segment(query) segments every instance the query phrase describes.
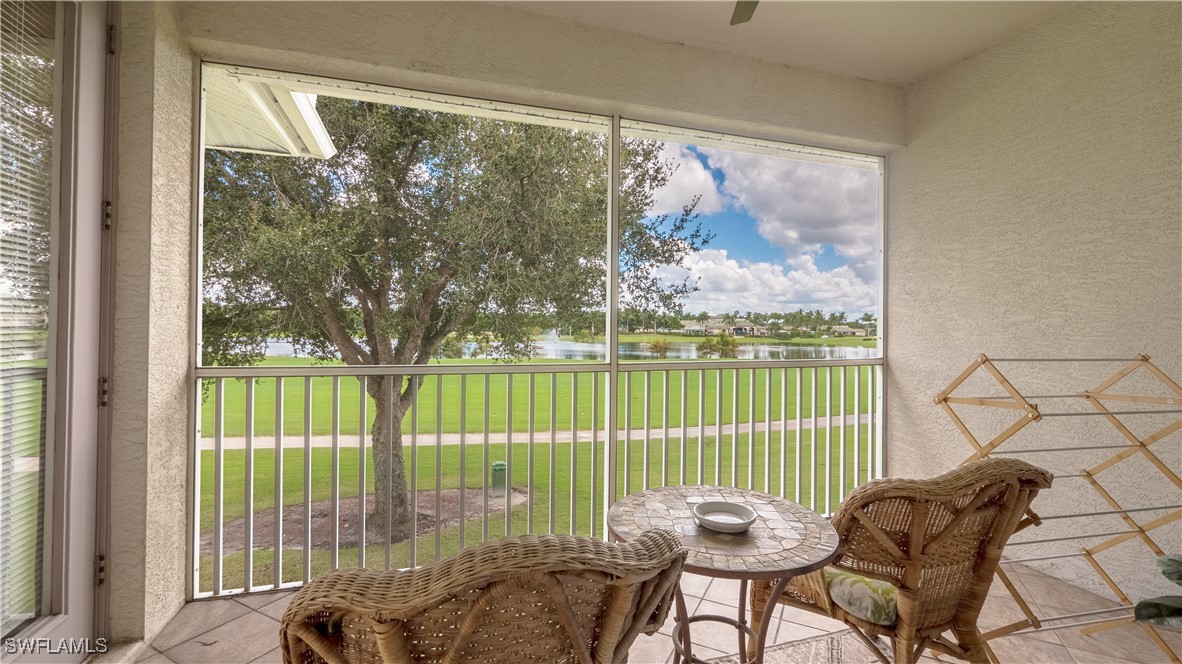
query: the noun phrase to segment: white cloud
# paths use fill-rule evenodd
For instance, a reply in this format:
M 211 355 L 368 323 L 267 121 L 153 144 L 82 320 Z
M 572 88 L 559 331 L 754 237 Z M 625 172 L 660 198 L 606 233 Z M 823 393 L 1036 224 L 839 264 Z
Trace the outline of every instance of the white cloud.
M 815 265 L 811 256 L 803 255 L 796 259 L 791 269 L 786 270 L 784 265 L 766 262 L 740 262 L 729 257 L 726 249 L 707 249 L 688 256 L 682 268 L 664 267 L 661 277 L 678 282 L 687 276 L 698 279 L 699 291 L 688 296 L 683 302 L 686 311 L 692 313 L 703 311 L 718 313 L 734 311 L 776 312 L 819 309 L 828 312 L 844 311 L 852 315 L 875 310 L 877 306 L 877 289 L 873 281 L 864 281 L 849 265 L 823 272 Z
M 719 190 L 712 174 L 701 162 L 699 158 L 684 146 L 673 143 L 664 143 L 662 147 L 661 158 L 665 160 L 672 160 L 676 166 L 676 170 L 665 186 L 654 192 L 653 208 L 646 212 L 653 216 L 664 214 L 677 214 L 697 195 L 701 196 L 696 212 L 703 214 L 711 214 L 722 211 L 727 205 L 727 200 Z
M 756 220 L 760 235 L 774 245 L 784 249 L 791 263 L 797 264 L 803 256 L 817 253 L 825 243 L 832 245 L 863 281 L 874 281 L 877 271 L 878 223 L 878 171 L 745 153 L 704 148 L 710 166 L 724 173 L 723 193 L 732 198 Z

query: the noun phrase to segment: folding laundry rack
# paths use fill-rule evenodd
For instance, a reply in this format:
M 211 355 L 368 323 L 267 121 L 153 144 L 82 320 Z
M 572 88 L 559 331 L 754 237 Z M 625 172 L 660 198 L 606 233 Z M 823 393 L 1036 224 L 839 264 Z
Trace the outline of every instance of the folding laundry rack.
M 1035 522 L 1057 519 L 1118 515 L 1130 529 L 1123 531 L 1024 541 L 1025 544 L 1104 538 L 1102 542 L 1074 553 L 1006 560 L 1001 563 L 1033 562 L 1074 557 L 1084 557 L 1121 603 L 1119 607 L 1039 618 L 1000 566 L 997 575 L 1027 618 L 982 634 L 988 651 L 988 640 L 1021 631 L 1047 631 L 1078 627 L 1088 635 L 1133 622 L 1132 602 L 1095 557 L 1099 553 L 1131 539 L 1140 539 L 1156 557 L 1165 554 L 1152 535 L 1153 530 L 1182 519 L 1182 505 L 1123 507 L 1102 484 L 1098 475 L 1133 456 L 1141 455 L 1181 491 L 1182 481 L 1150 447 L 1182 429 L 1182 418 L 1140 439 L 1126 427 L 1121 418 L 1151 414 L 1182 414 L 1182 387 L 1154 365 L 1145 354 L 1133 359 L 1112 359 L 990 358 L 982 354 L 941 392 L 935 398 L 935 403 L 940 406 L 975 450 L 963 463 L 967 463 L 996 454 L 1029 454 L 1124 448 L 1101 463 L 1076 474 L 1056 474 L 1056 479 L 1083 478 L 1112 509 L 1107 511 L 1046 516 L 1030 515 Z M 1123 367 L 1092 389 L 1078 393 L 1029 396 L 1023 395 L 998 368 L 996 363 L 1027 363 L 1124 362 Z M 1102 416 L 1128 441 L 1122 445 L 1097 445 L 1005 450 L 997 450 L 1023 428 L 1046 417 Z M 1017 415 L 1015 421 L 988 441 L 981 442 L 953 409 L 953 405 L 1015 410 Z M 1144 370 L 1163 385 L 1173 396 L 1155 396 L 1114 392 L 1117 385 L 1139 370 Z M 985 371 L 1006 392 L 1006 396 L 954 396 L 953 392 L 975 373 Z M 1034 400 L 1082 399 L 1093 407 L 1094 411 L 1070 412 L 1043 412 Z M 1146 623 L 1138 623 L 1174 664 L 1182 664 L 1180 658 L 1153 627 Z M 1145 523 L 1139 523 L 1133 514 L 1169 509 L 1166 514 Z M 1153 405 L 1151 409 L 1132 410 L 1113 410 L 1106 403 Z M 1098 617 L 1122 611 L 1125 615 Z M 990 660 L 997 662 L 996 657 L 989 651 Z M 1071 620 L 1065 624 L 1045 624 Z

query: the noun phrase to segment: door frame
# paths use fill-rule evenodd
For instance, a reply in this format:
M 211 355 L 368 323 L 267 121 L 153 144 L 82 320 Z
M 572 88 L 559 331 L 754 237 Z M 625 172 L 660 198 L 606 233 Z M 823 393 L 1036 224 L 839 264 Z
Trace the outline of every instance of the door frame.
M 57 5 L 63 16 L 58 81 L 58 142 L 53 164 L 58 185 L 55 206 L 58 210 L 50 264 L 56 266 L 54 306 L 55 330 L 51 349 L 53 392 L 46 397 L 53 405 L 49 444 L 52 459 L 47 470 L 47 542 L 42 571 L 47 579 L 43 605 L 46 614 L 12 637 L 19 640 L 39 639 L 34 651 L 16 655 L 11 661 L 80 661 L 93 652 L 106 651 L 106 643 L 97 639 L 95 561 L 98 516 L 99 446 L 105 438 L 100 419 L 100 368 L 105 357 L 100 339 L 104 328 L 103 285 L 105 233 L 104 229 L 105 162 L 108 118 L 104 108 L 107 95 L 107 3 L 62 2 Z

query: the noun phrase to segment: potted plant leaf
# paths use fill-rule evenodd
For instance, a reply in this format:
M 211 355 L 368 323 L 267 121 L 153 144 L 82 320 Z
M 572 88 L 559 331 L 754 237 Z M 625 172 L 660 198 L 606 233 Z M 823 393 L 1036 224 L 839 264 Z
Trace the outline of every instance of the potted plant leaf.
M 1136 621 L 1165 625 L 1182 625 L 1182 595 L 1156 597 L 1143 600 L 1136 604 L 1134 615 Z M 1176 584 L 1182 586 L 1182 554 L 1172 554 L 1157 558 L 1156 564 L 1162 575 Z

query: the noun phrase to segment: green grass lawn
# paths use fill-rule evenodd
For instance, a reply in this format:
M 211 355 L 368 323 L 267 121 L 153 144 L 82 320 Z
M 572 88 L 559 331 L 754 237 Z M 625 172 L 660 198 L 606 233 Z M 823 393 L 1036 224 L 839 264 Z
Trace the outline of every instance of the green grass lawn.
M 490 461 L 509 460 L 513 487 L 528 494 L 528 503 L 512 509 L 507 527 L 504 512 L 490 514 L 488 533 L 489 538 L 528 533 L 567 532 L 601 536 L 604 446 L 601 442 L 594 458 L 589 440 L 572 447 L 570 443 L 535 442 L 532 463 L 528 443 L 513 443 L 509 457 L 503 444 L 490 444 L 487 459 L 483 445 L 417 447 L 414 462 L 416 491 L 434 491 L 438 474 L 441 489 L 464 487 L 479 492 L 484 485 L 484 470 Z M 790 500 L 796 498 L 797 432 L 788 431 L 782 440 L 779 432 L 771 432 L 769 448 L 766 432 L 686 440 L 683 451 L 681 440 L 671 440 L 667 451 L 661 442 L 618 442 L 616 499 L 647 487 L 682 483 L 682 458 L 685 462 L 684 483 L 731 484 L 779 494 L 783 476 Z M 833 441 L 827 441 L 824 429 L 814 447 L 810 430 L 800 431 L 801 502 L 822 511 L 836 507 L 844 486 L 854 485 L 854 425 L 845 428 L 845 477 L 839 479 L 841 428 L 832 429 Z M 479 513 L 460 526 L 440 528 L 438 549 L 434 534 L 420 535 L 413 544 L 407 540 L 390 546 L 391 566 L 406 567 L 456 553 L 462 547 L 480 543 L 484 534 Z M 223 452 L 224 522 L 242 518 L 245 505 L 245 453 L 239 449 Z M 283 456 L 282 502 L 286 509 L 303 510 L 304 451 L 290 448 Z M 274 450 L 256 450 L 254 458 L 254 510 L 272 509 L 275 503 Z M 311 458 L 311 501 L 330 500 L 332 483 L 331 449 L 315 448 Z M 202 452 L 199 516 L 202 533 L 213 530 L 213 452 Z M 343 446 L 339 456 L 340 497 L 347 498 L 358 496 L 358 449 Z M 272 548 L 255 549 L 253 563 L 256 585 L 270 584 L 274 564 Z M 223 562 L 223 586 L 242 587 L 244 560 L 241 552 L 227 555 Z M 283 553 L 284 582 L 304 578 L 302 550 L 286 549 Z M 866 481 L 870 451 L 868 426 L 860 426 L 860 481 Z M 367 567 L 384 567 L 386 558 L 385 544 L 367 546 Z M 326 571 L 331 564 L 328 550 L 312 550 L 312 577 Z M 212 559 L 204 555 L 200 562 L 200 590 L 211 590 Z M 357 566 L 357 548 L 340 550 L 339 567 Z M 367 458 L 367 493 L 373 490 L 372 460 Z M 593 493 L 590 478 L 593 466 L 599 475 L 598 490 Z M 785 475 L 780 474 L 781 456 L 785 461 Z M 817 467 L 814 504 L 814 455 Z M 765 483 L 765 470 L 770 470 L 770 483 Z M 555 501 L 551 505 L 551 474 Z
M 803 418 L 812 417 L 813 369 L 763 369 L 713 370 L 669 371 L 667 387 L 663 371 L 625 373 L 619 377 L 619 423 L 630 422 L 632 429 L 647 426 L 678 428 L 682 425 L 681 395 L 684 386 L 687 408 L 684 415 L 686 426 L 733 422 L 737 397 L 739 422 L 750 422 L 752 399 L 757 423 L 763 421 L 770 401 L 772 421 L 796 418 L 796 385 L 799 371 Z M 593 380 L 598 380 L 600 404 L 597 421 L 603 426 L 602 402 L 607 374 L 537 374 L 533 379 L 526 375 L 492 375 L 487 382 L 489 430 L 505 432 L 510 418 L 513 431 L 524 432 L 529 428 L 531 388 L 534 396 L 533 425 L 539 431 L 551 429 L 551 396 L 555 402 L 554 428 L 570 431 L 572 419 L 572 386 L 577 375 L 578 397 L 575 419 L 580 430 L 592 429 Z M 485 376 L 428 376 L 420 390 L 417 412 L 418 432 L 436 432 L 438 412 L 442 413 L 439 430 L 449 434 L 464 430 L 471 433 L 484 432 Z M 839 413 L 842 370 L 846 375 L 846 414 L 853 414 L 856 385 L 861 384 L 861 413 L 869 412 L 868 395 L 873 366 L 816 369 L 819 412 Z M 223 435 L 231 437 L 245 436 L 245 380 L 225 379 L 223 383 Z M 254 434 L 260 436 L 274 436 L 276 395 L 275 378 L 254 379 Z M 286 435 L 303 435 L 306 378 L 288 378 L 283 381 L 283 427 Z M 320 377 L 311 379 L 312 434 L 321 435 L 331 433 L 332 378 Z M 357 435 L 360 417 L 360 384 L 353 376 L 340 379 L 340 432 L 345 435 Z M 201 436 L 214 437 L 216 393 L 209 379 L 210 387 L 201 408 Z M 307 358 L 265 358 L 263 366 L 313 365 Z M 374 404 L 366 395 L 367 428 L 373 422 Z M 402 431 L 410 432 L 413 425 L 409 412 Z M 715 411 L 721 389 L 722 413 Z M 832 410 L 826 410 L 825 399 L 832 399 Z M 699 399 L 704 400 L 704 412 L 698 412 Z M 452 360 L 447 363 L 467 363 L 471 360 Z M 665 408 L 666 391 L 669 396 L 668 412 Z M 833 385 L 828 381 L 832 370 Z

